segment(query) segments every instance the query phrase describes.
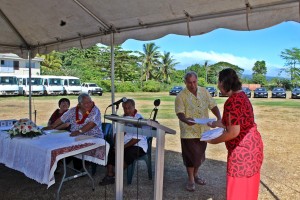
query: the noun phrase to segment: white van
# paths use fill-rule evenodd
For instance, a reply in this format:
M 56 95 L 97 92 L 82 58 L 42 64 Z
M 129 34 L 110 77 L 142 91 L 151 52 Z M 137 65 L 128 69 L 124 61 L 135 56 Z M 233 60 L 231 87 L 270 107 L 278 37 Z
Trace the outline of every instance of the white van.
M 17 81 L 17 79 L 15 75 L 1 74 L 0 75 L 0 96 L 17 95 L 19 94 L 19 87 Z
M 62 95 L 63 93 L 62 79 L 58 76 L 43 75 L 40 77 L 42 77 L 44 89 L 44 94 L 47 95 Z
M 59 77 L 63 80 L 62 81 L 64 92 L 64 94 L 68 95 L 72 94 L 79 95 L 82 91 L 81 83 L 79 78 L 71 76 L 61 76 Z
M 32 76 L 31 79 L 31 94 L 34 95 L 44 95 L 44 90 L 43 81 L 42 77 L 38 76 Z M 17 75 L 17 78 L 19 86 L 19 91 L 20 95 L 29 96 L 29 76 L 27 75 Z

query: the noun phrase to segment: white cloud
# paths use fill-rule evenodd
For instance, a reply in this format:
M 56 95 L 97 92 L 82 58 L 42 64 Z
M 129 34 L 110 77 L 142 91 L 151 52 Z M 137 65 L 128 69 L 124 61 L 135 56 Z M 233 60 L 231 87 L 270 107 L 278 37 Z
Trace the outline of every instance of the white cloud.
M 207 60 L 209 64 L 213 64 L 221 61 L 230 63 L 238 66 L 244 69 L 244 74 L 252 74 L 252 69 L 254 65 L 255 62 L 259 60 L 263 60 L 264 59 L 251 58 L 241 57 L 226 53 L 218 53 L 213 51 L 207 52 L 197 51 L 193 51 L 191 52 L 171 53 L 171 54 L 176 61 L 181 63 L 175 68 L 180 69 L 185 69 L 189 66 L 193 64 L 203 64 Z M 281 67 L 278 65 L 272 64 L 267 61 L 266 60 L 268 71 L 267 75 L 276 76 L 277 76 L 278 72 Z

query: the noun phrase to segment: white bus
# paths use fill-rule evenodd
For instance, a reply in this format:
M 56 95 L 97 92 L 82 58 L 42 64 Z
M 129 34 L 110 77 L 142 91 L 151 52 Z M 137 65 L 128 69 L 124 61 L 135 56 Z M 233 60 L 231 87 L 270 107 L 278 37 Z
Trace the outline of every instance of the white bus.
M 42 77 L 38 76 L 32 76 L 31 79 L 31 94 L 34 95 L 44 95 L 44 90 L 43 81 Z M 18 81 L 19 87 L 19 93 L 20 95 L 29 96 L 29 76 L 27 75 L 16 75 Z
M 63 90 L 62 79 L 58 76 L 43 75 L 40 77 L 42 77 L 44 89 L 44 94 L 47 95 L 61 95 L 63 94 Z
M 0 75 L 0 96 L 17 95 L 19 94 L 19 87 L 17 81 L 17 79 L 15 75 L 1 74 Z
M 79 78 L 71 76 L 61 76 L 59 77 L 63 80 L 62 81 L 64 92 L 64 94 L 68 95 L 73 94 L 77 95 L 81 93 L 82 91 L 81 83 Z

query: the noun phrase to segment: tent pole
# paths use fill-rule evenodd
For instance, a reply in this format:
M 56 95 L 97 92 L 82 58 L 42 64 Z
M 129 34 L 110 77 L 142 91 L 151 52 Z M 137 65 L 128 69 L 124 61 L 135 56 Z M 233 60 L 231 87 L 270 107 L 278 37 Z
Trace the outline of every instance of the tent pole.
M 28 87 L 29 85 L 29 119 L 32 120 L 32 106 L 31 102 L 32 104 L 31 97 L 31 58 L 32 60 L 31 55 L 31 50 L 28 50 L 28 54 L 29 66 L 29 82 Z
M 110 35 L 110 39 L 111 45 L 110 43 L 111 51 L 111 100 L 112 102 L 110 103 L 114 103 L 115 101 L 115 93 L 114 80 L 115 76 L 114 69 L 114 33 L 111 33 Z M 112 106 L 112 113 L 115 114 L 116 114 L 115 106 Z

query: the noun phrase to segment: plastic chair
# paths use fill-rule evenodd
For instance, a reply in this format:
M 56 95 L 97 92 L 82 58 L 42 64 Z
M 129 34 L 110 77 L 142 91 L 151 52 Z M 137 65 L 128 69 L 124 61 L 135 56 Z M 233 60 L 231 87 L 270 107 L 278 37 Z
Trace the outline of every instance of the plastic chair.
M 104 139 L 111 145 L 113 145 L 113 130 L 112 123 L 102 123 L 102 131 L 104 135 Z M 92 171 L 91 172 L 93 176 L 96 172 L 97 164 L 93 163 L 91 164 L 92 168 Z
M 152 137 L 147 137 L 147 141 L 148 147 L 146 154 L 142 156 L 135 160 L 132 164 L 127 167 L 127 183 L 128 185 L 132 183 L 132 180 L 136 163 L 139 160 L 144 160 L 146 163 L 148 171 L 148 176 L 149 180 L 152 180 L 152 163 L 151 159 L 152 143 Z
M 114 143 L 113 132 L 113 128 L 112 123 L 102 123 L 102 130 L 104 135 L 104 139 L 111 145 L 115 144 Z

